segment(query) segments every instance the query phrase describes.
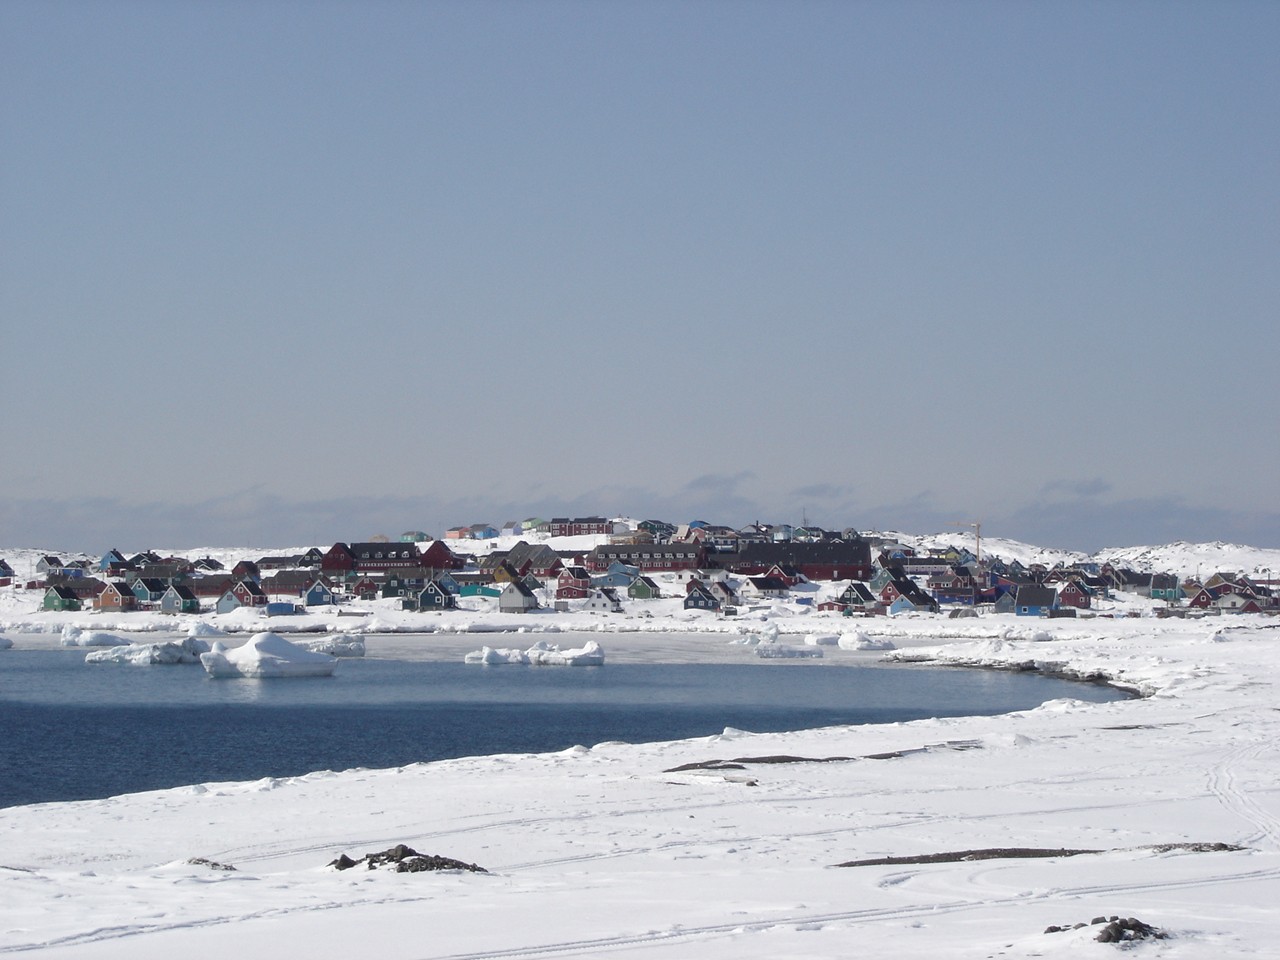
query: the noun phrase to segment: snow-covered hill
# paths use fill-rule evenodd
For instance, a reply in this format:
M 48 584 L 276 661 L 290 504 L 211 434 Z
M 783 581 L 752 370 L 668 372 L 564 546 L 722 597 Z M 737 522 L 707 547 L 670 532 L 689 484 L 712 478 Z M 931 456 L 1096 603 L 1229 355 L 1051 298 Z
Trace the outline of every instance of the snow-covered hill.
M 1114 564 L 1142 571 L 1175 573 L 1180 577 L 1208 577 L 1217 572 L 1234 572 L 1270 579 L 1280 579 L 1280 550 L 1217 542 L 1197 544 L 1180 541 L 1164 545 L 1107 548 L 1092 554 L 1036 546 L 1011 539 L 982 537 L 982 557 L 998 557 L 1007 561 L 1017 560 L 1025 564 L 1040 563 L 1051 566 L 1061 561 L 1065 564 L 1083 561 Z M 894 539 L 921 552 L 953 546 L 974 550 L 973 533 L 961 531 L 916 535 L 896 532 L 874 534 Z
M 1159 546 L 1138 546 L 1122 548 L 1107 548 L 1094 555 L 1094 559 L 1120 564 L 1140 570 L 1177 572 L 1184 576 L 1210 577 L 1214 572 L 1234 572 L 1274 579 L 1280 577 L 1280 550 L 1219 542 L 1197 544 L 1178 541 L 1171 544 Z

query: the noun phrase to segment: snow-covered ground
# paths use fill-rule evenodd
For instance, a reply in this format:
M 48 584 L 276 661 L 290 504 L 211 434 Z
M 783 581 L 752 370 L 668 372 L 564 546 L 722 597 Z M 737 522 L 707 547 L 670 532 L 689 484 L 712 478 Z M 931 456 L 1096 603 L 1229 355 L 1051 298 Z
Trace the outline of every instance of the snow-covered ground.
M 1248 616 L 1184 622 L 1149 618 L 1025 623 L 1014 618 L 873 621 L 862 628 L 895 644 L 895 655 L 1104 675 L 1146 694 L 1142 699 L 1097 705 L 1064 699 L 1018 714 L 760 735 L 727 730 L 720 736 L 663 744 L 586 744 L 557 754 L 474 758 L 376 771 L 320 772 L 294 779 L 202 785 L 104 800 L 0 809 L 0 952 L 76 958 L 173 956 L 463 958 L 601 956 L 730 958 L 1111 956 L 1118 947 L 1096 941 L 1095 917 L 1135 917 L 1169 936 L 1132 945 L 1151 957 L 1280 957 L 1280 710 L 1280 633 L 1273 620 Z M 726 636 L 625 633 L 601 639 L 610 656 L 715 660 L 728 645 Z M 424 874 L 327 867 L 341 853 L 356 858 L 400 844 L 488 869 Z M 838 867 L 853 861 L 922 856 L 988 850 L 991 858 Z M 411 650 L 411 637 L 370 636 L 371 656 Z M 156 748 L 199 749 L 199 731 L 157 737 Z M 1028 849 L 1061 851 L 1049 857 L 1012 856 Z M 14 641 L 57 643 L 50 634 Z

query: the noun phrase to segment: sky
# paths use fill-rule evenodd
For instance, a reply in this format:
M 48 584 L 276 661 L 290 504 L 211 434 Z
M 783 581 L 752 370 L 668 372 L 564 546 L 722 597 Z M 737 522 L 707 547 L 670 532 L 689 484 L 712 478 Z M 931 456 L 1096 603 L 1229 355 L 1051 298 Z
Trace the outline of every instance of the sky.
M 1077 550 L 1188 539 L 1280 546 L 1280 395 L 1274 319 L 1280 284 L 1280 6 L 1273 3 L 735 2 L 0 2 L 0 544 L 73 548 L 319 543 L 535 516 L 593 514 L 744 524 L 755 520 L 928 533 L 980 519 L 985 534 Z

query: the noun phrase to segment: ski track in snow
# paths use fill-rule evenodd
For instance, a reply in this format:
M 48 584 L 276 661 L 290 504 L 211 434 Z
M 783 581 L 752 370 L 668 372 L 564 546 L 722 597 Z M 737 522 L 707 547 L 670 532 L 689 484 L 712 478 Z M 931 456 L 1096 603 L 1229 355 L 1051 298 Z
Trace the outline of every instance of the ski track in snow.
M 1264 753 L 1272 750 L 1272 744 L 1264 741 L 1239 746 L 1209 770 L 1208 789 L 1225 807 L 1257 829 L 1237 842 L 1244 846 L 1266 840 L 1273 849 L 1280 848 L 1280 820 L 1262 806 L 1240 786 L 1236 771 L 1245 762 L 1255 760 Z
M 1280 867 L 1260 870 L 1236 871 L 1188 879 L 1089 885 L 1050 889 L 1007 896 L 947 900 L 835 912 L 794 913 L 758 921 L 742 921 L 675 927 L 667 930 L 458 953 L 417 955 L 414 960 L 500 960 L 510 958 L 602 953 L 687 941 L 704 941 L 742 933 L 757 933 L 779 928 L 814 929 L 830 925 L 853 925 L 910 918 L 925 915 L 933 917 L 1053 900 L 1069 901 L 1101 896 L 1201 889 L 1228 884 L 1280 880 Z M 0 955 L 57 947 L 79 946 L 158 933 L 188 930 L 267 919 L 278 920 L 295 914 L 417 902 L 428 898 L 420 896 L 393 896 L 312 903 L 170 923 L 148 924 L 136 923 L 93 930 L 39 942 L 0 946 Z

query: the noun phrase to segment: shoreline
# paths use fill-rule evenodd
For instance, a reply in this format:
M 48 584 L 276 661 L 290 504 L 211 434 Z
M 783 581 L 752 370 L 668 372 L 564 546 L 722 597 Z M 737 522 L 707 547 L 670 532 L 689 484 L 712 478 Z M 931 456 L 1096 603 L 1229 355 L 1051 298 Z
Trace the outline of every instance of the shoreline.
M 971 636 L 939 644 L 934 624 L 900 624 L 902 649 L 938 665 L 1067 669 L 1129 686 L 1142 696 L 1098 705 L 1063 699 L 1015 713 L 763 734 L 727 730 L 715 736 L 648 744 L 603 743 L 550 754 L 511 754 L 241 783 L 209 784 L 110 799 L 1 809 L 0 949 L 40 952 L 52 958 L 163 957 L 180 946 L 202 955 L 233 949 L 248 960 L 278 957 L 283 936 L 326 958 L 372 948 L 392 959 L 609 953 L 626 947 L 648 958 L 837 958 L 858 951 L 914 959 L 1088 955 L 1096 930 L 1074 927 L 1097 916 L 1136 917 L 1166 932 L 1177 956 L 1265 956 L 1280 937 L 1280 792 L 1273 766 L 1280 739 L 1280 672 L 1269 622 L 1243 619 L 1224 626 L 1146 621 L 1051 625 L 1034 639 Z M 337 855 L 400 845 L 484 867 L 491 873 L 414 878 L 323 869 Z M 940 852 L 1098 850 L 1082 856 L 939 860 Z M 714 767 L 716 758 L 845 759 L 838 762 L 771 762 L 740 770 Z M 198 857 L 237 867 L 224 875 L 186 861 Z

